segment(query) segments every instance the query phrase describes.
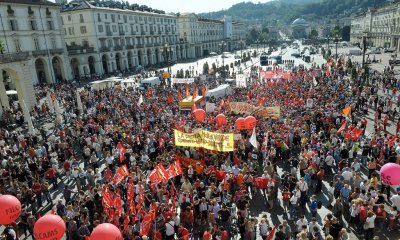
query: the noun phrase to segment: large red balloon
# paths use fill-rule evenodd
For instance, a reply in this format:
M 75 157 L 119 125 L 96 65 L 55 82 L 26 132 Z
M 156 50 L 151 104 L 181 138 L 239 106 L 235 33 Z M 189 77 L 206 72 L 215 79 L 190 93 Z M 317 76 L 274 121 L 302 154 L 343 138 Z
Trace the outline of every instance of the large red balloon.
M 245 125 L 245 119 L 243 118 L 238 118 L 235 122 L 235 128 L 239 130 L 242 130 L 246 128 Z
M 197 109 L 193 111 L 193 114 L 195 118 L 198 122 L 202 122 L 204 121 L 206 116 L 206 112 L 202 109 Z
M 222 126 L 227 124 L 226 116 L 223 114 L 218 114 L 215 119 L 218 126 Z
M 256 122 L 257 122 L 256 118 L 252 116 L 249 116 L 245 118 L 245 128 L 248 129 L 252 129 L 256 126 Z
M 123 240 L 122 235 L 120 231 L 115 225 L 108 223 L 105 223 L 98 225 L 93 231 L 90 237 L 90 240 Z
M 13 223 L 19 216 L 21 212 L 21 204 L 19 200 L 15 197 L 11 195 L 3 195 L 1 196 L 0 197 L 0 224 L 4 225 Z
M 64 221 L 60 216 L 52 214 L 50 214 L 39 218 L 35 224 L 34 227 L 34 235 L 35 239 L 40 240 L 60 240 L 64 236 L 66 229 L 66 225 Z

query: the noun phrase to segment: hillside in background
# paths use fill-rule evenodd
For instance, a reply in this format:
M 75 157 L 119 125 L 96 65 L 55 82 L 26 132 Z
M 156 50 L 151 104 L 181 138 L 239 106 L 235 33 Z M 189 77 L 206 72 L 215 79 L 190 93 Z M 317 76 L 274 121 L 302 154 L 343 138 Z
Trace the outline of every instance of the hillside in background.
M 307 20 L 325 19 L 327 18 L 336 19 L 339 17 L 348 16 L 353 13 L 361 12 L 365 10 L 369 7 L 377 6 L 381 6 L 388 3 L 387 0 L 340 0 L 336 1 L 328 0 L 277 0 L 265 3 L 260 3 L 244 2 L 236 4 L 226 10 L 200 14 L 200 15 L 208 18 L 221 19 L 225 15 L 233 16 L 233 19 L 251 24 L 272 23 L 283 24 L 287 24 L 299 17 L 305 18 Z

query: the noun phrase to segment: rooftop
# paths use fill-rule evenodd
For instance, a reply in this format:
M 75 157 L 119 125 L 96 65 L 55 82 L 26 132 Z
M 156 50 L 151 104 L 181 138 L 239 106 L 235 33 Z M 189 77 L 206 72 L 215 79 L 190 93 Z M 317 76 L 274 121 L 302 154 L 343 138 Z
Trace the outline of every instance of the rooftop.
M 20 4 L 37 5 L 57 6 L 59 6 L 59 4 L 45 0 L 0 0 L 0 3 Z

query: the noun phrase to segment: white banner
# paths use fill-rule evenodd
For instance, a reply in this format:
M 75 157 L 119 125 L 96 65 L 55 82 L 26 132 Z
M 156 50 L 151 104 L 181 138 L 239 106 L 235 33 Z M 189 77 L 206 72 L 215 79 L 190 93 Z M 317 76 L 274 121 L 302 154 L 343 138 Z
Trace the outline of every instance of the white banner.
M 190 84 L 194 83 L 194 78 L 184 78 L 182 79 L 178 78 L 173 78 L 172 80 L 172 84 L 186 84 L 186 83 Z
M 243 74 L 237 74 L 236 77 L 236 87 L 239 87 L 246 88 L 246 76 Z

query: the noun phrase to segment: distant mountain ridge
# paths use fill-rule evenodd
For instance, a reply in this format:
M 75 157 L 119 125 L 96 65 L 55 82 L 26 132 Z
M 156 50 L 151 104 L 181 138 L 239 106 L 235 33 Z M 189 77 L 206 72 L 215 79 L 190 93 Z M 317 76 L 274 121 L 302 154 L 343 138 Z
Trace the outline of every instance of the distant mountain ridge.
M 329 0 L 276 0 L 271 2 L 261 3 L 243 2 L 234 5 L 228 9 L 219 11 L 199 14 L 200 15 L 207 18 L 221 19 L 225 15 L 232 16 L 234 20 L 237 20 L 251 24 L 258 24 L 267 22 L 287 24 L 299 17 L 305 18 L 307 20 L 326 18 L 330 18 L 335 19 L 357 13 L 367 9 L 368 7 L 381 6 L 388 3 L 387 0 L 339 0 L 335 1 Z

